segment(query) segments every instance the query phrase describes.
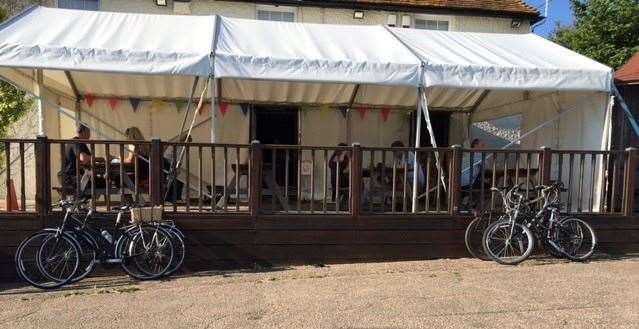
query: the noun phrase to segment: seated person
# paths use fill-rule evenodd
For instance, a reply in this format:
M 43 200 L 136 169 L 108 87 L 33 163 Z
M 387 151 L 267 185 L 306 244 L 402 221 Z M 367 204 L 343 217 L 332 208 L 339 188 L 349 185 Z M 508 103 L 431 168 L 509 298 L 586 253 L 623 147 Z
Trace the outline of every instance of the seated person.
M 413 188 L 415 161 L 415 153 L 413 152 L 398 151 L 394 153 L 394 161 L 397 161 L 397 166 L 401 168 L 406 164 L 407 170 L 407 175 L 408 183 L 411 189 Z M 418 191 L 424 186 L 424 174 L 421 166 L 417 162 L 417 175 Z M 394 141 L 391 145 L 392 148 L 400 148 L 405 147 L 404 143 L 400 141 Z M 408 152 L 408 157 L 405 156 Z M 402 183 L 400 186 L 404 185 Z
M 126 164 L 135 164 L 137 161 L 138 171 L 138 181 L 144 183 L 148 183 L 150 164 L 149 166 L 150 145 L 140 145 L 134 144 L 127 147 L 128 151 L 124 159 L 120 160 Z M 128 127 L 125 132 L 128 141 L 145 141 L 144 137 L 138 127 Z
M 129 151 L 126 157 L 121 161 L 124 163 L 130 163 L 134 164 L 137 160 L 138 172 L 138 178 L 139 182 L 148 184 L 150 165 L 150 147 L 148 144 L 144 145 L 138 145 L 134 144 L 129 146 Z M 178 200 L 181 199 L 182 190 L 184 185 L 181 181 L 171 179 L 168 174 L 171 173 L 171 162 L 172 161 L 163 156 L 162 171 L 162 180 L 167 184 L 171 184 L 166 191 L 167 200 L 172 200 L 173 194 L 173 188 L 176 188 L 175 192 Z M 126 129 L 125 133 L 128 141 L 146 141 L 142 133 L 138 127 L 133 126 Z M 188 142 L 192 141 L 191 140 L 189 135 Z
M 78 181 L 80 184 L 80 191 L 82 195 L 91 185 L 90 171 L 83 168 L 91 165 L 91 152 L 85 143 L 68 143 L 64 145 L 64 167 L 57 174 L 61 186 L 68 191 L 75 191 L 78 187 Z M 79 125 L 76 131 L 76 136 L 71 139 L 77 140 L 86 140 L 90 139 L 91 133 L 89 128 L 84 125 Z M 100 177 L 95 177 L 96 183 L 96 187 L 101 188 L 106 186 L 105 180 Z M 94 161 L 100 162 L 104 160 L 97 157 Z M 81 166 L 78 171 L 76 165 L 76 161 Z M 79 172 L 79 176 L 75 175 Z
M 467 152 L 463 154 L 462 161 L 460 185 L 462 190 L 477 189 L 481 188 L 480 183 L 481 185 L 480 175 L 483 168 L 482 158 L 480 152 L 473 152 L 472 160 L 471 164 L 471 153 Z M 473 139 L 470 144 L 470 149 L 485 149 L 486 147 L 485 143 L 480 139 Z
M 331 176 L 330 182 L 332 190 L 331 200 L 336 201 L 337 187 L 338 173 L 339 175 L 339 189 L 349 188 L 350 177 L 349 176 L 350 160 L 350 156 L 348 151 L 344 150 L 336 150 L 331 157 L 329 161 L 329 165 Z M 343 143 L 339 143 L 338 146 L 347 146 L 347 144 Z M 348 200 L 348 194 L 343 196 Z

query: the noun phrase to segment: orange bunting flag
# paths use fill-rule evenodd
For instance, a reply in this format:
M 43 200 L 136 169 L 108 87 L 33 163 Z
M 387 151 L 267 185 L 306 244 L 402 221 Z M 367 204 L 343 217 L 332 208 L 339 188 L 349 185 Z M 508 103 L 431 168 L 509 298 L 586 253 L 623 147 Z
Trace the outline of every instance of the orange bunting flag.
M 220 102 L 220 106 L 219 104 L 220 109 L 220 113 L 224 116 L 228 110 L 228 103 L 224 102 Z
M 108 103 L 112 111 L 116 111 L 115 110 L 118 104 L 118 99 L 113 97 L 108 99 Z
M 357 110 L 360 118 L 362 121 L 365 117 L 368 110 L 368 109 L 369 108 L 361 106 L 363 107 L 358 107 Z
M 209 108 L 210 106 L 204 103 L 201 103 L 196 110 L 198 115 L 201 115 L 209 111 Z
M 388 120 L 390 113 L 390 109 L 386 108 L 382 108 L 384 109 L 381 109 L 381 113 L 383 121 L 386 122 Z
M 95 96 L 94 96 L 90 94 L 86 94 L 84 97 L 86 102 L 89 107 L 93 107 L 92 106 L 95 100 Z

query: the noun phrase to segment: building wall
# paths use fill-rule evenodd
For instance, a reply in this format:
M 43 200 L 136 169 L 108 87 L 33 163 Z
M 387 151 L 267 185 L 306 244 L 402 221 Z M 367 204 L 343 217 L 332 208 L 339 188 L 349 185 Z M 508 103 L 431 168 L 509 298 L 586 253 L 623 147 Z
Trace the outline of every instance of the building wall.
M 523 21 L 520 27 L 516 29 L 511 28 L 511 18 L 489 17 L 461 15 L 442 15 L 430 13 L 420 14 L 371 10 L 365 11 L 363 19 L 353 19 L 353 9 L 344 9 L 309 7 L 284 7 L 279 8 L 293 11 L 297 22 L 313 23 L 367 25 L 387 24 L 389 14 L 396 14 L 399 22 L 403 15 L 409 15 L 413 24 L 416 17 L 425 19 L 449 21 L 449 30 L 460 31 L 493 32 L 498 33 L 529 33 L 530 25 L 528 21 Z M 230 17 L 256 19 L 258 8 L 278 8 L 273 6 L 267 6 L 251 3 L 205 0 L 194 0 L 189 3 L 177 3 L 169 1 L 167 7 L 157 6 L 154 1 L 130 0 L 101 0 L 100 10 L 107 11 L 145 13 L 166 14 L 182 14 L 205 15 L 217 14 Z

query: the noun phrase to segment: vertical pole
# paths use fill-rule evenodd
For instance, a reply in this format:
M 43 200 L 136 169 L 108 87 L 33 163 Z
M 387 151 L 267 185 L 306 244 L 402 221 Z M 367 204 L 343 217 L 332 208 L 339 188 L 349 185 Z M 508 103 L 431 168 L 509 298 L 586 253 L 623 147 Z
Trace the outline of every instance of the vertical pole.
M 251 142 L 250 151 L 249 176 L 249 210 L 253 218 L 259 214 L 259 210 L 261 197 L 262 177 L 261 173 L 262 163 L 262 146 L 259 141 L 255 140 Z
M 162 144 L 161 140 L 157 138 L 153 138 L 151 141 L 150 160 L 150 169 L 151 173 L 149 178 L 149 185 L 151 202 L 153 206 L 163 205 L 162 182 L 162 161 L 163 159 Z
M 358 143 L 353 143 L 352 146 L 351 175 L 351 209 L 352 217 L 356 219 L 360 216 L 361 208 L 362 170 L 362 154 L 361 145 Z
M 623 194 L 623 212 L 624 216 L 631 216 L 634 211 L 634 205 L 635 183 L 636 176 L 637 156 L 637 149 L 631 147 L 626 149 L 626 158 L 624 179 Z
M 38 116 L 38 135 L 45 135 L 45 108 L 46 104 L 43 77 L 43 69 L 36 69 L 35 74 L 36 72 L 36 89 Z
M 459 210 L 459 205 L 461 198 L 460 179 L 461 181 L 462 154 L 462 149 L 461 145 L 452 145 L 452 156 L 451 169 L 449 181 L 449 189 L 450 193 L 449 204 L 449 214 L 456 214 Z
M 49 213 L 51 200 L 50 199 L 50 180 L 51 178 L 49 174 L 50 161 L 49 150 L 50 145 L 46 136 L 41 135 L 37 137 L 34 150 L 35 158 L 35 168 L 36 194 L 35 198 L 36 204 L 35 204 L 38 214 L 43 215 Z
M 548 186 L 550 182 L 551 172 L 551 158 L 552 160 L 551 148 L 542 145 L 541 149 L 542 153 L 541 152 L 540 167 L 540 184 Z
M 218 100 L 216 99 L 217 87 L 217 79 L 212 75 L 209 79 L 209 89 L 211 104 L 210 117 L 211 115 L 211 143 L 216 143 L 216 134 L 215 130 L 216 120 L 216 111 L 217 107 L 216 103 Z
M 416 120 L 415 143 L 415 148 L 420 148 L 421 134 L 422 108 L 423 105 L 421 96 L 423 88 L 419 86 L 417 94 L 417 113 Z M 418 181 L 418 174 L 417 165 L 418 161 L 417 156 L 417 150 L 415 150 L 414 155 L 413 173 L 412 204 L 412 212 L 415 213 L 417 209 Z

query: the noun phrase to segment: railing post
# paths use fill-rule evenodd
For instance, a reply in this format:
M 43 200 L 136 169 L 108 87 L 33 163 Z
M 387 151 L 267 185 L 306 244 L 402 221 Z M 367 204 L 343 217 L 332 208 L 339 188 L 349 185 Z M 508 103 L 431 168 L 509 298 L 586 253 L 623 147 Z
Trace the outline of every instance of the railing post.
M 158 206 L 163 204 L 163 200 L 162 185 L 163 181 L 162 179 L 163 151 L 161 139 L 156 138 L 151 139 L 150 162 L 150 170 L 149 185 L 151 204 L 154 206 Z M 186 188 L 190 188 L 187 185 Z
M 460 207 L 461 195 L 461 189 L 460 185 L 461 175 L 462 158 L 463 154 L 461 145 L 453 145 L 452 148 L 451 167 L 449 181 L 449 213 L 454 214 L 458 212 Z M 439 177 L 436 179 L 440 179 Z
M 353 218 L 359 218 L 361 210 L 361 201 L 362 179 L 362 151 L 360 143 L 353 143 L 352 146 L 351 178 L 351 189 L 350 193 L 351 197 L 351 213 Z
M 51 193 L 50 156 L 50 145 L 46 136 L 42 135 L 37 137 L 34 147 L 35 163 L 35 176 L 36 186 L 35 205 L 37 213 L 41 215 L 49 214 L 51 205 Z
M 249 173 L 249 210 L 252 217 L 257 216 L 260 211 L 261 190 L 262 184 L 261 174 L 262 162 L 262 146 L 259 141 L 255 140 L 251 142 L 250 150 Z
M 540 178 L 539 185 L 550 185 L 551 169 L 551 163 L 552 157 L 551 148 L 545 146 L 541 146 L 541 152 L 539 161 L 540 171 Z
M 635 181 L 636 177 L 637 155 L 637 149 L 631 147 L 626 149 L 626 160 L 624 171 L 623 199 L 623 212 L 624 216 L 631 216 L 634 211 L 634 203 Z

